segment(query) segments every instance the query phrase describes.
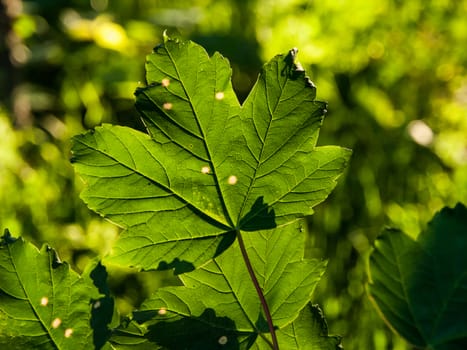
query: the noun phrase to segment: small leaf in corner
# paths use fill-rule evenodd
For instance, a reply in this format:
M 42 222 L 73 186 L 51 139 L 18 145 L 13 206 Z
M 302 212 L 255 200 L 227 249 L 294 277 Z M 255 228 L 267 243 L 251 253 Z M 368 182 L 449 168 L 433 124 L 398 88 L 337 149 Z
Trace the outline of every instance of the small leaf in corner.
M 7 231 L 0 241 L 0 345 L 7 349 L 74 349 L 81 350 L 94 348 L 99 349 L 94 342 L 91 324 L 91 301 L 100 299 L 101 295 L 90 278 L 81 277 L 71 269 L 67 263 L 59 261 L 55 251 L 45 245 L 40 250 L 21 238 L 13 239 Z
M 456 350 L 467 348 L 467 280 L 467 209 L 464 205 L 459 204 L 454 208 L 445 208 L 435 215 L 425 231 L 415 241 L 399 230 L 388 229 L 376 240 L 374 250 L 371 255 L 369 269 L 371 281 L 368 287 L 370 297 L 388 324 L 413 345 L 424 348 Z

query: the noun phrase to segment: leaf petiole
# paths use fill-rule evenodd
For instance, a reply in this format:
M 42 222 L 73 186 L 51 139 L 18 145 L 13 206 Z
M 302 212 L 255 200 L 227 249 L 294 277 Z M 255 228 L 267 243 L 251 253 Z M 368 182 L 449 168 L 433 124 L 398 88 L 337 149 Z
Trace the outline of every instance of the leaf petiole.
M 261 305 L 267 321 L 272 340 L 272 344 L 270 344 L 273 350 L 279 350 L 279 347 L 270 311 L 262 290 L 257 279 L 252 266 L 247 252 L 245 246 L 241 233 L 238 229 L 237 232 L 237 236 L 241 252 L 250 277 L 253 283 L 257 293 L 260 300 Z

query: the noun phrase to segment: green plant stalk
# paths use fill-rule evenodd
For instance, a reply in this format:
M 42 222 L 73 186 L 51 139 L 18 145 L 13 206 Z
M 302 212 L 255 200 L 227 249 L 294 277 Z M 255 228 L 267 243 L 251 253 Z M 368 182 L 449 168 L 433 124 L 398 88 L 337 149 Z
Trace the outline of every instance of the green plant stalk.
M 237 236 L 241 252 L 246 266 L 251 279 L 253 283 L 259 298 L 263 310 L 267 321 L 272 340 L 272 345 L 267 338 L 265 339 L 271 346 L 273 350 L 279 350 L 279 347 L 273 323 L 271 314 L 263 293 L 252 267 L 243 239 L 239 230 L 237 230 Z

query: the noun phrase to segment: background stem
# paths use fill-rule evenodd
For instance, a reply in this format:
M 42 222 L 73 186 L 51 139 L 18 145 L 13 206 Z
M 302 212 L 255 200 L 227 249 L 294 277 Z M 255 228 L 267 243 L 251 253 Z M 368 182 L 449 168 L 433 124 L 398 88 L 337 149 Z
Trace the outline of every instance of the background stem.
M 238 229 L 237 231 L 237 236 L 241 252 L 249 274 L 252 281 L 254 285 L 267 321 L 269 330 L 272 338 L 272 348 L 275 350 L 279 350 L 279 347 L 274 327 L 272 319 L 267 302 L 266 301 L 262 290 L 257 279 L 252 266 L 248 255 L 246 249 L 241 233 Z

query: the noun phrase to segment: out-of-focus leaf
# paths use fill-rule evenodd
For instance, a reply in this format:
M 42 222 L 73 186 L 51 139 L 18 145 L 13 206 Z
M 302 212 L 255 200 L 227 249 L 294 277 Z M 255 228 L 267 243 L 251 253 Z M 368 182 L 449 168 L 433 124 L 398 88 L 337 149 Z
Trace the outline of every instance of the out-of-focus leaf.
M 296 63 L 296 50 L 277 56 L 264 66 L 256 84 L 244 104 L 240 106 L 231 86 L 231 71 L 228 61 L 217 53 L 210 58 L 203 48 L 189 41 L 180 41 L 167 38 L 149 57 L 146 65 L 148 86 L 137 90 L 137 107 L 150 135 L 124 127 L 106 125 L 74 138 L 73 162 L 88 186 L 81 195 L 90 208 L 126 228 L 107 261 L 149 269 L 175 269 L 175 273 L 191 271 L 221 253 L 233 243 L 237 232 L 270 229 L 312 213 L 314 206 L 324 200 L 335 186 L 337 178 L 346 166 L 351 151 L 335 146 L 315 147 L 326 104 L 315 101 L 315 87 Z
M 467 349 L 467 275 L 467 208 L 459 203 L 454 209 L 445 208 L 435 216 L 426 229 L 415 241 L 400 231 L 388 229 L 375 241 L 375 249 L 370 258 L 370 266 L 371 282 L 369 286 L 369 294 L 391 327 L 414 345 L 431 349 L 458 350 Z
M 101 296 L 91 280 L 80 276 L 70 269 L 68 264 L 60 261 L 56 255 L 55 251 L 45 245 L 40 251 L 34 246 L 20 238 L 14 240 L 7 231 L 0 241 L 0 345 L 5 349 L 91 349 L 95 348 L 91 317 L 92 301 L 99 300 Z

